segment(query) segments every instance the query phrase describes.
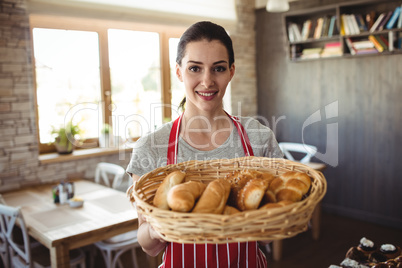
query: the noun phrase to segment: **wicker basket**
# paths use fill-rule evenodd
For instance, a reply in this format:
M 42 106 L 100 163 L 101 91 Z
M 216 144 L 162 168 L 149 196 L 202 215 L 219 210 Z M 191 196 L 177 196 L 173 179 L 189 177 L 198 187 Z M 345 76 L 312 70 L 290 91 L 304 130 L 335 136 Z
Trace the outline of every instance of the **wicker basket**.
M 284 159 L 279 159 L 259 157 L 242 157 L 244 158 L 203 161 L 190 161 L 158 168 L 142 176 L 135 185 L 131 193 L 135 200 L 138 212 L 143 214 L 146 219 L 163 238 L 168 241 L 182 243 L 220 243 L 267 240 L 274 240 L 288 238 L 306 230 L 314 209 L 318 202 L 324 197 L 326 190 L 326 182 L 322 173 L 302 164 Z M 297 171 L 307 173 L 312 179 L 312 185 L 307 197 L 300 201 L 284 207 L 270 209 L 246 211 L 232 215 L 224 215 L 175 212 L 156 208 L 152 204 L 153 198 L 157 189 L 167 174 L 175 170 L 182 170 L 186 172 L 186 178 L 197 180 L 207 183 L 217 178 L 222 178 L 235 170 L 239 171 L 244 169 L 252 169 L 271 173 L 276 175 L 289 171 Z

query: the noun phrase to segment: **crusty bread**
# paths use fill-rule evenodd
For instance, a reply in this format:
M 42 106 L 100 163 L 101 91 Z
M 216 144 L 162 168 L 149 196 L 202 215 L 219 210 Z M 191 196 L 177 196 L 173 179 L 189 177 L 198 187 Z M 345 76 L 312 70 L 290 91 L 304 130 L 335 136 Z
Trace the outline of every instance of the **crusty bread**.
M 223 212 L 223 215 L 232 215 L 238 213 L 240 213 L 240 211 L 234 207 L 226 205 Z
M 201 195 L 206 188 L 206 184 L 198 181 L 189 181 L 173 186 L 168 193 L 167 197 L 167 201 L 169 206 L 173 211 L 184 212 L 189 212 L 193 208 L 196 201 Z
M 301 172 L 289 171 L 273 179 L 268 188 L 265 194 L 265 202 L 273 203 L 285 200 L 296 202 L 301 200 L 303 196 L 307 193 L 311 185 L 311 181 L 310 177 L 306 174 Z
M 161 184 L 158 188 L 156 192 L 153 200 L 153 204 L 157 207 L 159 208 L 168 210 L 169 208 L 167 200 L 167 197 L 168 193 L 172 187 L 176 185 L 181 183 L 184 179 L 186 174 L 183 172 L 178 170 L 171 173 L 166 176 Z
M 215 179 L 209 183 L 193 209 L 192 212 L 197 213 L 205 213 L 222 214 L 229 196 L 231 186 L 229 182 L 224 179 Z
M 237 208 L 242 211 L 247 210 L 257 209 L 258 208 L 263 197 L 268 187 L 269 183 L 269 181 L 264 179 L 265 178 L 259 177 L 261 178 L 254 178 L 248 181 L 244 187 L 239 191 L 237 201 Z
M 226 180 L 230 183 L 231 187 L 230 195 L 229 196 L 228 201 L 228 205 L 235 207 L 237 207 L 237 201 L 240 190 L 243 188 L 250 179 L 255 178 L 250 173 L 246 173 L 242 171 L 236 171 L 226 176 L 225 179 Z
M 259 209 L 265 209 L 274 208 L 283 207 L 290 204 L 294 203 L 294 202 L 287 200 L 283 200 L 285 201 L 281 201 L 276 203 L 268 203 L 260 207 Z

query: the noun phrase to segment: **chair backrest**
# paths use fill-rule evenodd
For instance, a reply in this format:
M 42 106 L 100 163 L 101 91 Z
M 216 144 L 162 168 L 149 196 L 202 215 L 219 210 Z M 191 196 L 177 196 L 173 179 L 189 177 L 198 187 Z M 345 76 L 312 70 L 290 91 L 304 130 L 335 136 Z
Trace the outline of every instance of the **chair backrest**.
M 10 267 L 9 252 L 8 248 L 8 244 L 7 240 L 5 236 L 5 232 L 0 224 L 0 256 L 3 263 L 3 265 L 5 268 L 9 268 Z M 0 193 L 0 204 L 6 204 L 4 200 L 2 195 Z
M 13 267 L 17 266 L 13 264 L 13 259 L 18 258 L 26 263 L 22 267 L 31 267 L 32 263 L 30 246 L 30 240 L 24 220 L 21 211 L 19 207 L 13 207 L 1 204 L 0 205 L 0 221 L 1 231 L 4 235 L 6 239 L 9 246 L 10 252 L 10 259 Z M 17 232 L 21 232 L 24 244 L 22 246 L 14 240 L 13 232 Z
M 291 152 L 292 152 L 302 153 L 306 155 L 298 161 L 302 163 L 309 163 L 312 157 L 316 154 L 317 150 L 317 147 L 310 145 L 299 143 L 284 142 L 280 142 L 279 145 L 280 148 L 284 154 L 286 158 L 292 161 L 296 161 Z
M 124 168 L 118 165 L 110 163 L 101 162 L 97 165 L 95 173 L 95 182 L 97 183 L 101 183 L 101 179 L 106 186 L 116 189 L 119 187 L 122 182 L 124 177 L 126 174 Z M 111 186 L 109 175 L 112 175 L 113 179 L 112 180 L 112 184 Z

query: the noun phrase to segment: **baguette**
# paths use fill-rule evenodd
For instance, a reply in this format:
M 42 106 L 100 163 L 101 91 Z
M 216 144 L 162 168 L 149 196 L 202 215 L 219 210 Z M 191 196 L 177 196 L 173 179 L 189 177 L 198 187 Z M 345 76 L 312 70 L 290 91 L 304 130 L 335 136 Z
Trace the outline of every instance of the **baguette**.
M 227 180 L 223 179 L 215 179 L 208 184 L 205 190 L 196 204 L 192 212 L 197 213 L 205 213 L 222 214 L 223 211 L 226 205 L 227 200 L 229 196 L 230 192 L 231 185 Z
M 184 212 L 189 212 L 193 208 L 196 201 L 202 194 L 206 187 L 204 183 L 197 181 L 189 181 L 173 186 L 168 193 L 167 197 L 167 201 L 169 206 L 173 211 Z
M 184 179 L 186 174 L 183 172 L 178 170 L 171 173 L 166 176 L 161 184 L 158 188 L 156 192 L 153 200 L 153 204 L 157 207 L 162 209 L 169 210 L 168 202 L 167 201 L 167 197 L 168 193 L 172 187 L 176 185 L 181 183 Z

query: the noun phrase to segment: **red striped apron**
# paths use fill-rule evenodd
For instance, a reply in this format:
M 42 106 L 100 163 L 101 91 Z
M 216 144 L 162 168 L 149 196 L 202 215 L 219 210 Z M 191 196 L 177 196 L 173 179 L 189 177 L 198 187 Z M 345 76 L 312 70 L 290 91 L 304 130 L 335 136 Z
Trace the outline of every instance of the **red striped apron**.
M 268 266 L 264 255 L 258 248 L 257 242 L 253 241 L 251 242 L 245 242 L 221 244 L 184 244 L 168 242 L 163 256 L 163 263 L 158 267 L 163 268 L 188 268 L 192 267 L 225 268 L 235 267 L 244 268 L 264 268 Z M 181 120 L 183 115 L 174 121 L 170 134 L 167 158 L 167 164 L 176 164 L 177 160 L 178 144 Z M 243 148 L 246 156 L 253 156 L 253 151 L 246 133 L 238 118 L 228 115 L 232 120 L 241 138 Z

